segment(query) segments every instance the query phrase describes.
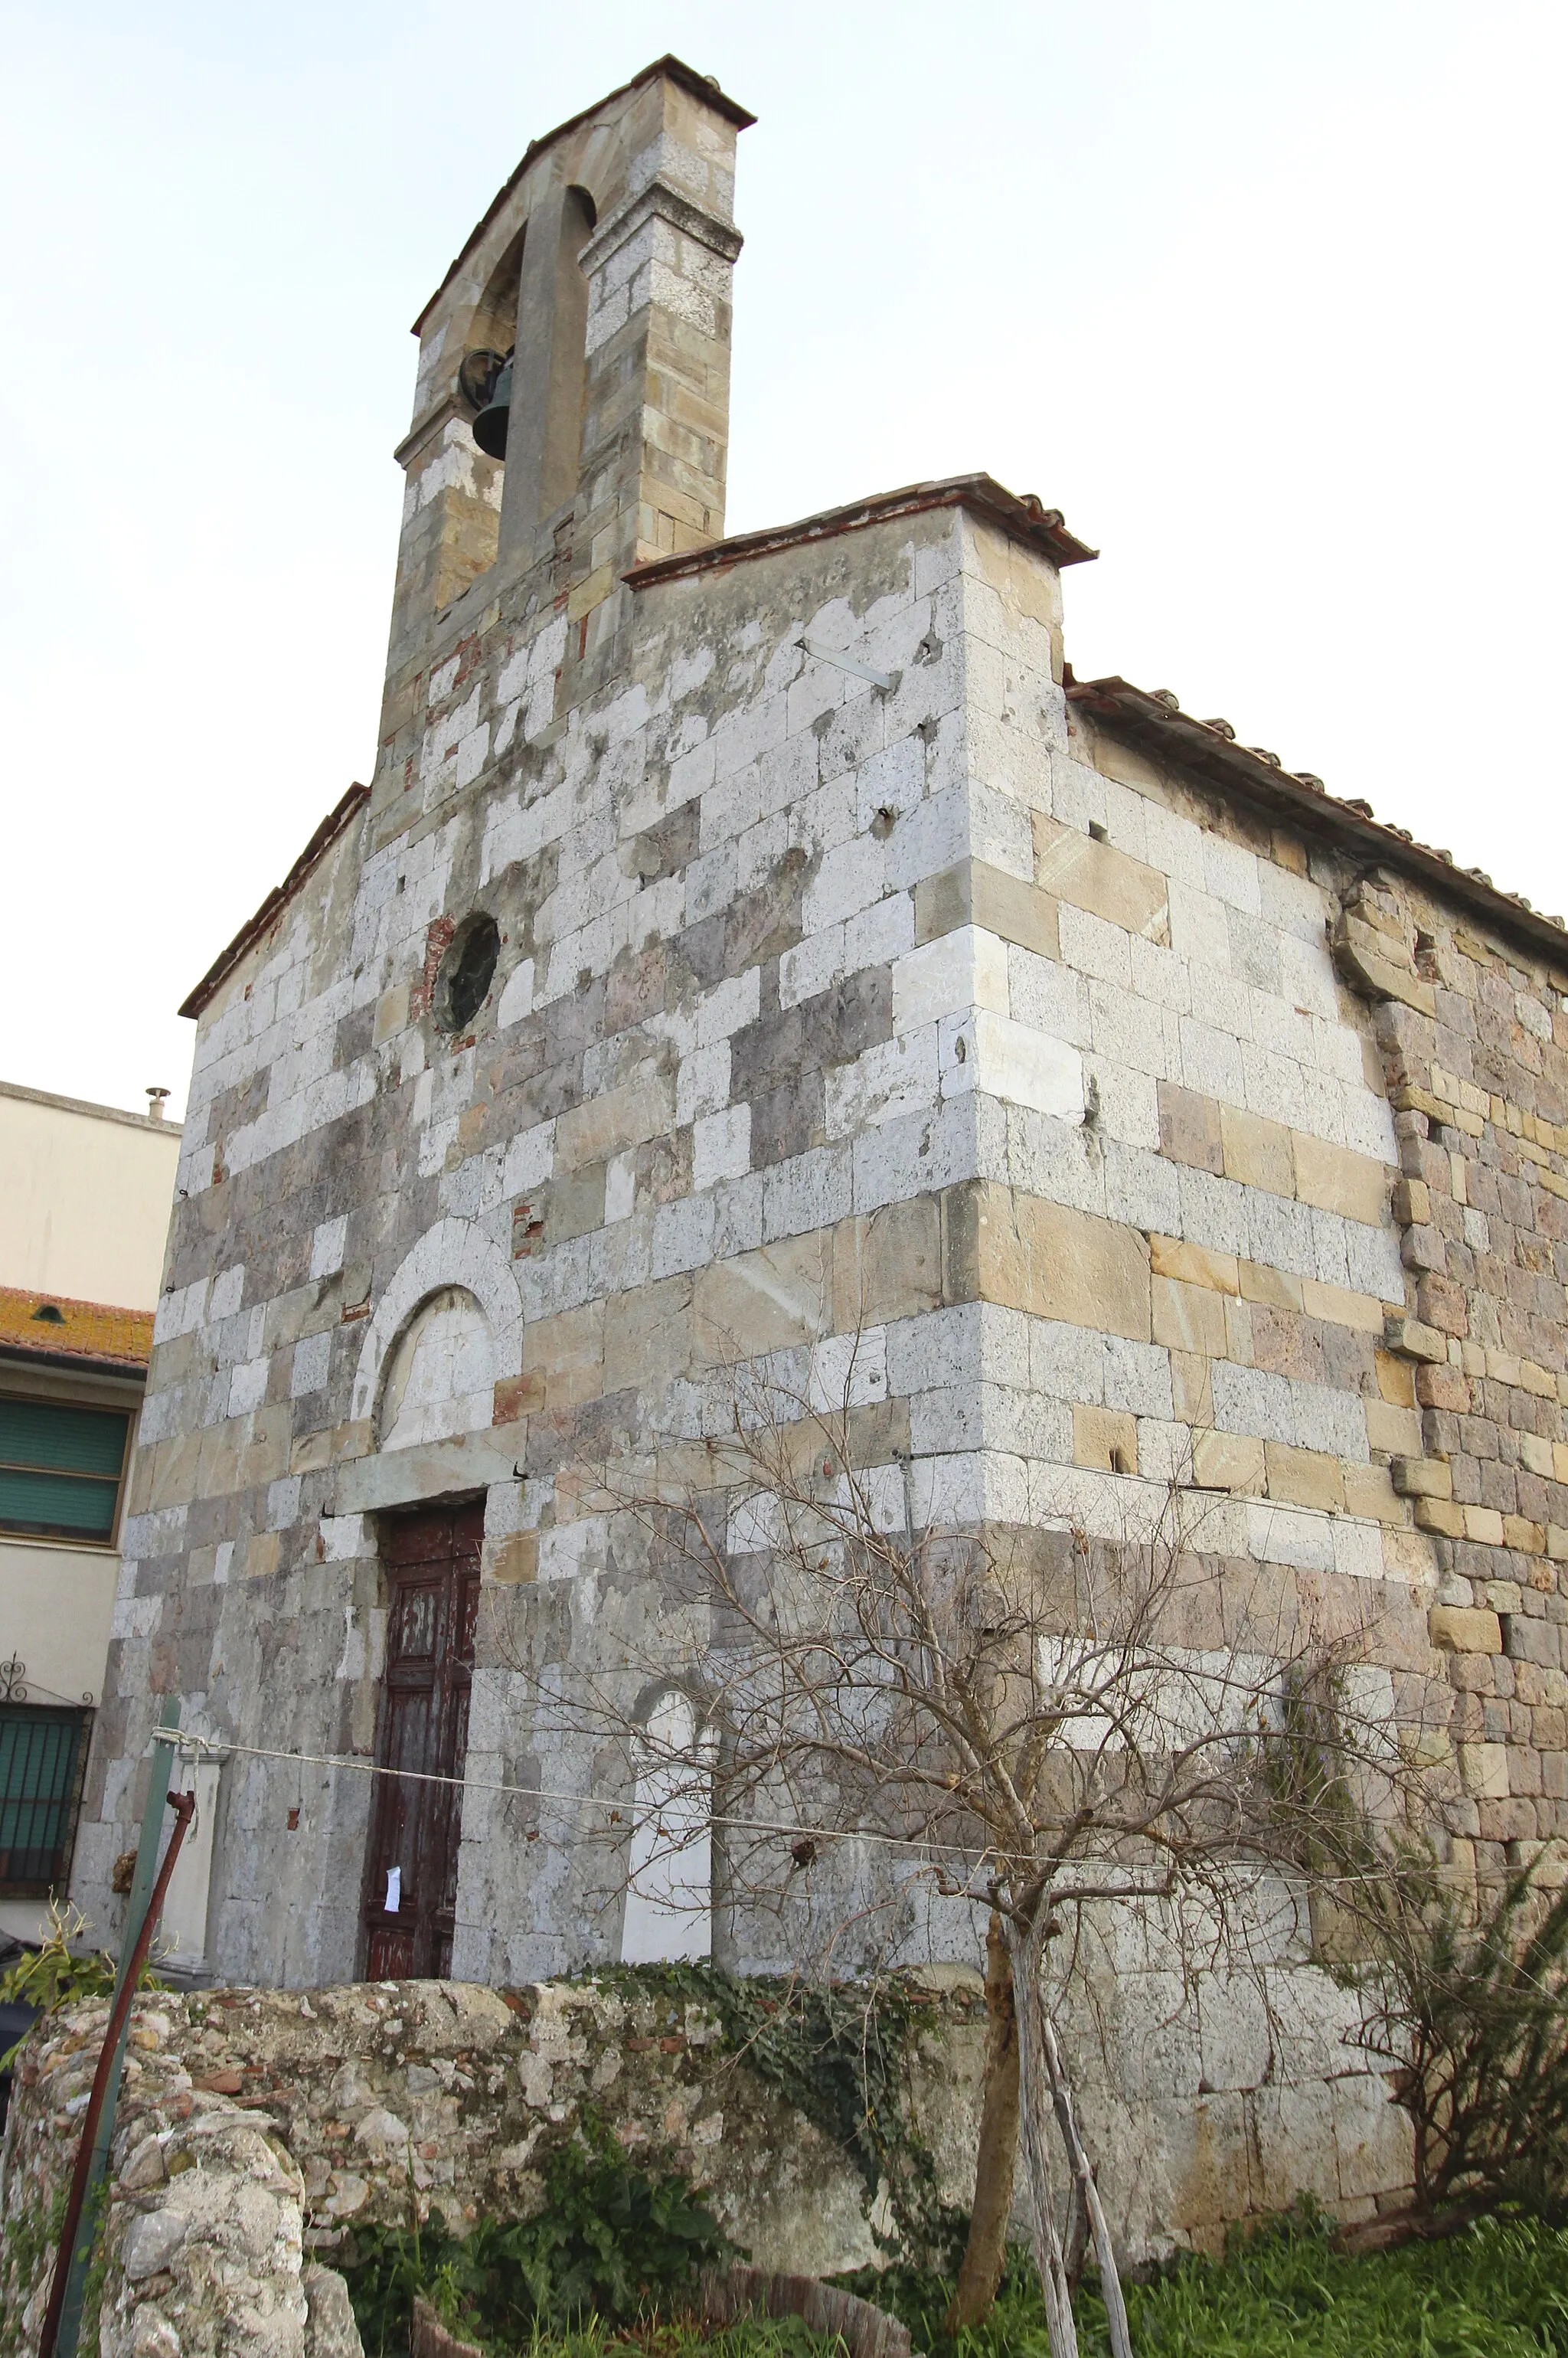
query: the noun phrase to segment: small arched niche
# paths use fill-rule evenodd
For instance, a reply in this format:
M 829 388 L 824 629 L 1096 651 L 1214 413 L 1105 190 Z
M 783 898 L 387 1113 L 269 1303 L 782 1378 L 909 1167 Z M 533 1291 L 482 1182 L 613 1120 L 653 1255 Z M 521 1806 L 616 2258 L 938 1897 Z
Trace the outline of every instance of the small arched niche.
M 490 1324 L 479 1302 L 463 1288 L 449 1287 L 427 1298 L 410 1316 L 389 1353 L 380 1410 L 380 1444 L 384 1450 L 414 1446 L 490 1427 L 492 1418 L 495 1354 Z
M 621 1949 L 622 1962 L 707 1961 L 712 1952 L 712 1772 L 714 1746 L 711 1732 L 701 1725 L 690 1696 L 673 1687 L 657 1695 L 646 1714 L 634 1752 L 634 1801 Z

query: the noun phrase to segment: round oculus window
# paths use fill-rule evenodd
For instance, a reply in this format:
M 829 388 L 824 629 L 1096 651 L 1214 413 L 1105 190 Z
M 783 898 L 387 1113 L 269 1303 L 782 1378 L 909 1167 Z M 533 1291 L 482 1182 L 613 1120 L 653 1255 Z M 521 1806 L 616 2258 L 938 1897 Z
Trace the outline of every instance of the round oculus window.
M 449 1033 L 462 1032 L 482 1007 L 492 980 L 502 943 L 495 919 L 481 912 L 469 917 L 459 928 L 442 957 L 437 975 L 433 998 L 433 1012 L 438 1028 Z

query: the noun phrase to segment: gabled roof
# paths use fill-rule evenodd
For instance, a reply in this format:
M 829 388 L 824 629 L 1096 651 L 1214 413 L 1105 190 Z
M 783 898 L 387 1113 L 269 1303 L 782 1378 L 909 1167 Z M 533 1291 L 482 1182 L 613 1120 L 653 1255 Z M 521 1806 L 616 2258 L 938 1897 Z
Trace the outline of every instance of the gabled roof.
M 523 157 L 480 219 L 413 324 L 411 333 L 420 335 L 427 316 L 535 159 L 554 144 L 621 98 L 657 78 L 665 77 L 695 96 L 741 130 L 751 126 L 758 118 L 722 92 L 715 78 L 702 75 L 672 54 L 665 54 L 630 80 L 528 145 Z
M 25 1290 L 0 1288 L 0 1356 L 30 1359 L 45 1364 L 94 1366 L 122 1373 L 145 1374 L 153 1343 L 154 1313 L 125 1309 Z M 38 1317 L 39 1311 L 60 1315 Z
M 1093 560 L 1099 554 L 1067 531 L 1060 510 L 1045 508 L 1035 494 L 1013 494 L 984 472 L 916 483 L 815 514 L 792 524 L 722 539 L 694 549 L 640 562 L 622 577 L 633 589 L 708 571 L 723 571 L 750 559 L 837 536 L 889 520 L 945 507 L 963 506 L 1041 550 L 1058 567 Z
M 1535 911 L 1523 896 L 1498 890 L 1482 870 L 1457 868 L 1450 853 L 1425 846 L 1402 828 L 1377 821 L 1366 802 L 1335 798 L 1313 774 L 1288 773 L 1273 753 L 1235 742 L 1227 724 L 1186 716 L 1170 691 L 1145 691 L 1115 676 L 1087 682 L 1073 679 L 1068 668 L 1068 702 L 1116 734 L 1312 835 L 1331 837 L 1355 857 L 1403 871 L 1451 903 L 1454 902 L 1568 970 L 1568 932 L 1562 919 Z

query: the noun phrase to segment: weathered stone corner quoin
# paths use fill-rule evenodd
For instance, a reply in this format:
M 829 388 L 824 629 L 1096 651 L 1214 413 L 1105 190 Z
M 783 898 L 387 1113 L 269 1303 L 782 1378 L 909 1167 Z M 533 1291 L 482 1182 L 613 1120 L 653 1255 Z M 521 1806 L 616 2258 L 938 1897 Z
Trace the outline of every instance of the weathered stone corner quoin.
M 1053 512 L 980 476 L 913 486 L 772 532 L 723 537 L 735 151 L 746 112 L 669 58 L 529 149 L 423 312 L 379 759 L 194 993 L 196 1063 L 111 1657 L 82 1817 L 76 1897 L 104 1933 L 119 1920 L 111 1871 L 135 1836 L 158 1698 L 214 1740 L 204 1956 L 219 1980 L 296 1988 L 410 1974 L 514 1986 L 650 1948 L 568 1796 L 627 1773 L 611 1751 L 544 1727 L 533 1670 L 629 1661 L 644 1638 L 645 1556 L 584 1473 L 608 1457 L 701 1484 L 730 1368 L 788 1363 L 803 1392 L 851 1390 L 854 1451 L 925 1521 L 1119 1536 L 1179 1476 L 1205 1494 L 1217 1631 L 1233 1577 L 1323 1611 L 1364 1606 L 1390 1708 L 1413 1682 L 1438 1682 L 1476 1862 L 1493 1866 L 1564 1832 L 1568 947 L 1559 925 L 1157 693 L 1074 678 L 1062 652 L 1061 572 L 1092 555 Z M 1118 2232 L 1138 2248 L 1314 2191 L 1355 2217 L 1403 2181 L 1408 2158 L 1384 2083 L 1345 2040 L 1355 2002 L 1317 1968 L 1304 1928 L 1278 1940 L 1273 2017 L 1251 1985 L 1206 1984 L 1193 2009 L 1132 1936 L 1101 1999 L 1109 2050 L 1085 2067 Z M 505 460 L 475 445 L 462 362 L 516 346 Z M 461 1767 L 462 1806 L 407 1801 L 321 1755 Z M 895 1956 L 973 1958 L 974 1928 L 910 1887 Z M 715 1887 L 713 1955 L 739 1970 L 785 1962 Z

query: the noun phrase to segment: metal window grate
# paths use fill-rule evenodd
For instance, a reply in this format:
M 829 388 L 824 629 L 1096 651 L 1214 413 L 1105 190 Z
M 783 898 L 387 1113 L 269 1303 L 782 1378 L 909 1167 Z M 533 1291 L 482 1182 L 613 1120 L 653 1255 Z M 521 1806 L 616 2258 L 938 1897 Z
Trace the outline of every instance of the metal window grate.
M 16 1896 L 64 1890 L 69 1879 L 91 1714 L 17 1705 L 0 1707 L 0 1893 Z

